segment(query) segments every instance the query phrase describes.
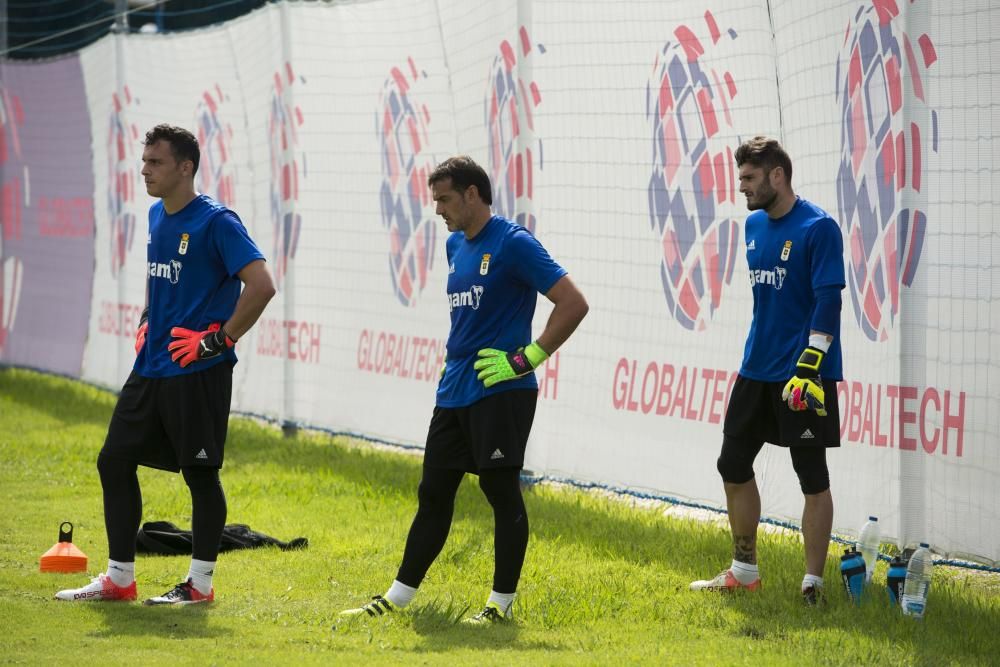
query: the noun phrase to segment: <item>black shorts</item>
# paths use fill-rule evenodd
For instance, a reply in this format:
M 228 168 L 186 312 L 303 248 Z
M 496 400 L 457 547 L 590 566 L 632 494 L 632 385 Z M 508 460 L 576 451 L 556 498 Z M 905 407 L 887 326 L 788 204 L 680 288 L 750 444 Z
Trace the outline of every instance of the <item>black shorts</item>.
M 474 473 L 484 469 L 512 467 L 523 468 L 525 450 L 533 421 L 537 399 L 537 389 L 515 389 L 488 396 L 469 406 L 454 408 L 434 407 L 425 449 L 424 465 L 435 468 L 456 469 Z
M 767 442 L 781 446 L 840 447 L 840 418 L 836 381 L 826 380 L 822 382 L 825 395 L 825 408 L 828 414 L 824 417 L 819 416 L 814 410 L 792 411 L 781 397 L 785 382 L 761 382 L 738 376 L 734 384 L 724 423 L 723 433 L 732 438 L 757 442 Z
M 133 371 L 123 387 L 113 413 L 101 456 L 137 462 L 141 465 L 176 472 L 183 467 L 204 466 L 218 468 L 222 466 L 229 419 L 232 384 L 232 364 L 226 360 L 206 370 L 167 378 L 146 378 Z

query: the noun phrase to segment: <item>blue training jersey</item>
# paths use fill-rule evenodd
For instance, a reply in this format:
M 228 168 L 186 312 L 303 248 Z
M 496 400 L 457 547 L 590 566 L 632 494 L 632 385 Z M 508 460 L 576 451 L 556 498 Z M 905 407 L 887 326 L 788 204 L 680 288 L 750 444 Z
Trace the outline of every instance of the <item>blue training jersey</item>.
M 753 317 L 746 343 L 740 374 L 750 379 L 768 382 L 784 382 L 793 376 L 800 353 L 807 347 L 816 302 L 814 291 L 819 288 L 833 286 L 844 289 L 845 279 L 842 233 L 836 222 L 821 208 L 798 197 L 790 212 L 778 219 L 771 219 L 764 210 L 756 210 L 747 217 L 745 229 L 750 282 L 753 295 Z M 840 331 L 830 331 L 834 338 L 819 370 L 823 379 L 843 380 Z
M 499 216 L 493 216 L 473 239 L 467 240 L 462 232 L 451 233 L 446 244 L 449 272 L 447 287 L 451 324 L 447 345 L 446 371 L 438 386 L 436 405 L 450 408 L 468 406 L 487 396 L 512 389 L 538 389 L 534 373 L 485 388 L 473 367 L 479 350 L 489 348 L 511 351 L 532 343 L 531 328 L 538 293 L 546 293 L 566 273 L 527 229 Z
M 225 323 L 232 314 L 241 291 L 241 282 L 236 274 L 251 262 L 264 257 L 235 213 L 206 195 L 199 195 L 176 213 L 167 215 L 161 199 L 149 211 L 149 232 L 147 246 L 148 299 L 149 315 L 145 343 L 135 361 L 134 370 L 144 377 L 167 377 L 203 371 L 223 361 L 236 364 L 235 349 L 230 349 L 218 357 L 193 363 L 184 368 L 172 360 L 168 345 L 174 340 L 169 333 L 174 326 L 199 331 L 205 330 L 213 323 Z

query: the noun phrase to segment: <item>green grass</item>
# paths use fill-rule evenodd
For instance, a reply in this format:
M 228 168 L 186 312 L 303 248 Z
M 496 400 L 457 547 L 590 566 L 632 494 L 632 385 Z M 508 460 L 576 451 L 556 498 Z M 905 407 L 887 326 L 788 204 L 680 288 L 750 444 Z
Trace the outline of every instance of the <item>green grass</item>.
M 232 420 L 223 478 L 229 503 L 229 518 L 281 539 L 308 536 L 310 548 L 295 553 L 269 549 L 222 554 L 215 581 L 218 601 L 209 608 L 147 608 L 137 604 L 72 604 L 51 600 L 54 590 L 85 584 L 85 575 L 40 574 L 37 558 L 57 540 L 59 523 L 68 519 L 75 524 L 74 543 L 90 556 L 89 574 L 103 571 L 107 557 L 100 486 L 95 466 L 115 397 L 79 383 L 18 370 L 0 370 L 0 547 L 0 662 L 50 664 L 60 661 L 88 661 L 100 664 L 397 664 L 750 664 L 976 665 L 1000 661 L 1000 578 L 938 567 L 925 621 L 903 618 L 880 597 L 857 609 L 843 595 L 833 551 L 826 570 L 828 603 L 820 608 L 804 608 L 797 593 L 804 567 L 798 535 L 762 534 L 760 545 L 765 588 L 760 594 L 723 597 L 687 592 L 688 581 L 717 573 L 730 558 L 728 535 L 721 525 L 664 517 L 663 513 L 577 491 L 536 486 L 525 492 L 533 531 L 513 623 L 484 629 L 455 623 L 485 603 L 492 574 L 492 523 L 489 509 L 471 476 L 460 489 L 451 537 L 410 609 L 389 618 L 339 623 L 335 613 L 387 588 L 395 573 L 415 504 L 421 459 L 309 433 L 286 439 L 275 429 L 245 420 Z M 180 476 L 140 468 L 145 520 L 167 520 L 190 526 L 190 499 Z M 139 557 L 137 571 L 140 598 L 164 592 L 187 573 L 187 557 Z M 884 583 L 884 564 L 875 577 Z

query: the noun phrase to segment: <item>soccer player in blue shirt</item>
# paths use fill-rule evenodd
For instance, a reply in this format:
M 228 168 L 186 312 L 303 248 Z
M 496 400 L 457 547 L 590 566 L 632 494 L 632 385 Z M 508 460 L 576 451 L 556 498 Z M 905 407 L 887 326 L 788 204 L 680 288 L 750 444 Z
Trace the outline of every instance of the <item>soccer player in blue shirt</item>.
M 750 280 L 754 300 L 753 315 L 742 363 L 727 410 L 718 469 L 723 479 L 734 546 L 732 566 L 712 580 L 692 582 L 691 590 L 755 590 L 761 587 L 757 564 L 756 534 L 760 516 L 760 498 L 752 463 L 766 442 L 788 448 L 805 500 L 802 523 L 807 568 L 801 589 L 805 602 L 814 604 L 820 596 L 834 512 L 825 449 L 840 446 L 840 422 L 835 381 L 842 380 L 840 333 L 841 291 L 845 285 L 843 242 L 839 226 L 825 211 L 793 193 L 791 159 L 776 140 L 759 136 L 743 143 L 736 152 L 741 191 L 746 197 L 749 211 L 745 229 Z
M 192 604 L 214 600 L 212 578 L 228 507 L 219 477 L 228 425 L 236 341 L 252 327 L 276 291 L 263 256 L 236 214 L 193 188 L 201 151 L 196 138 L 184 128 L 159 124 L 145 135 L 142 175 L 149 195 L 161 199 L 150 208 L 147 253 L 146 307 L 142 314 L 135 341 L 136 360 L 115 407 L 97 466 L 103 489 L 105 522 L 109 546 L 109 568 L 84 587 L 57 592 L 56 599 L 71 601 L 136 600 L 135 566 L 136 536 L 141 520 L 142 502 L 136 466 L 140 465 L 181 473 L 191 492 L 193 555 L 187 578 L 164 595 L 146 599 L 145 604 Z
M 538 387 L 533 371 L 567 340 L 589 310 L 586 300 L 568 276 L 527 229 L 491 212 L 491 185 L 486 172 L 469 157 L 459 155 L 439 164 L 428 178 L 433 198 L 450 234 L 446 244 L 449 273 L 447 287 L 451 322 L 446 359 L 426 442 L 422 479 L 418 488 L 418 510 L 410 529 L 398 574 L 387 592 L 358 608 L 341 612 L 345 616 L 379 616 L 410 604 L 427 571 L 445 544 L 451 526 L 455 495 L 466 472 L 479 475 L 479 486 L 493 509 L 495 561 L 493 589 L 483 610 L 466 621 L 485 624 L 509 618 L 528 543 L 528 520 L 521 492 L 519 476 L 536 405 Z M 555 304 L 544 330 L 532 343 L 531 328 L 538 292 Z

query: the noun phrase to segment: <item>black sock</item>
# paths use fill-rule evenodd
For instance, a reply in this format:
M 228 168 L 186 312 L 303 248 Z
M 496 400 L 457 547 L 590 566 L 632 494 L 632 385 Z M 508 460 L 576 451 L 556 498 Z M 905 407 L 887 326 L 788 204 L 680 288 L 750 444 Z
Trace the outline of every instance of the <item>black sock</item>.
M 528 519 L 520 487 L 520 470 L 513 467 L 481 471 L 479 484 L 494 510 L 495 528 L 494 544 L 495 548 L 495 566 L 493 590 L 499 593 L 512 594 L 516 591 L 527 548 L 529 533 Z
M 193 558 L 212 562 L 217 560 L 221 538 L 227 515 L 227 505 L 225 496 L 219 477 L 219 469 L 193 466 L 182 469 L 182 473 L 191 493 L 192 503 L 192 526 Z
M 405 585 L 415 588 L 419 587 L 427 571 L 442 549 L 448 537 L 452 520 L 455 496 L 464 475 L 464 471 L 433 468 L 424 466 L 422 479 L 418 488 L 418 510 L 410 529 L 407 539 L 403 557 L 396 579 Z
M 124 563 L 135 562 L 136 538 L 142 516 L 142 499 L 138 480 L 136 463 L 100 455 L 97 461 L 97 467 L 102 485 L 103 492 L 105 521 L 110 559 Z

